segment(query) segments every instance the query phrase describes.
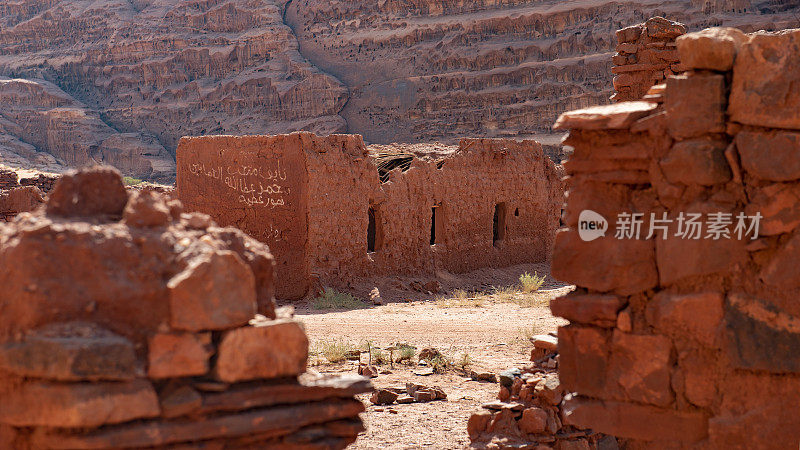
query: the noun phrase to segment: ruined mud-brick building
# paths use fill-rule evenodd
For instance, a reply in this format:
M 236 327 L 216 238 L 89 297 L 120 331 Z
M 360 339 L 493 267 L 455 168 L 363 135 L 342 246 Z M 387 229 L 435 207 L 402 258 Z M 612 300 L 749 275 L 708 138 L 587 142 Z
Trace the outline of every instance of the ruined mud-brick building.
M 735 29 L 710 29 L 677 38 L 680 59 L 687 72 L 667 79 L 662 103 L 639 101 L 564 113 L 556 126 L 570 131 L 565 143 L 576 149 L 565 165 L 569 186 L 565 228 L 557 234 L 551 275 L 578 286 L 576 291 L 551 303 L 552 312 L 572 322 L 559 330 L 560 380 L 568 391 L 578 393 L 564 402 L 563 413 L 565 423 L 625 438 L 633 448 L 795 449 L 800 441 L 800 269 L 800 37 L 800 30 L 745 35 Z
M 45 206 L 0 225 L 0 442 L 1 449 L 321 448 L 345 448 L 364 429 L 358 415 L 365 407 L 352 396 L 372 389 L 362 376 L 322 377 L 306 374 L 308 340 L 301 325 L 282 310 L 276 310 L 273 296 L 274 262 L 266 246 L 234 228 L 217 228 L 206 214 L 183 214 L 181 204 L 152 191 L 126 192 L 118 171 L 108 168 L 95 168 L 63 176 L 56 184 Z
M 20 179 L 16 171 L 8 169 L 0 168 L 0 222 L 8 222 L 21 212 L 31 211 L 35 209 L 44 202 L 43 195 L 51 190 L 58 177 L 46 174 L 39 174 L 35 177 L 28 177 Z
M 457 147 L 429 146 L 400 148 L 383 146 L 370 153 L 359 135 L 332 135 L 324 138 L 306 132 L 274 136 L 218 136 L 183 138 L 178 147 L 177 195 L 189 209 L 209 214 L 221 225 L 234 225 L 268 245 L 277 260 L 277 295 L 281 298 L 299 298 L 318 285 L 341 286 L 356 277 L 395 274 L 433 275 L 437 269 L 458 273 L 482 267 L 546 261 L 550 258 L 554 232 L 558 225 L 563 192 L 555 167 L 536 142 L 499 139 L 464 139 Z

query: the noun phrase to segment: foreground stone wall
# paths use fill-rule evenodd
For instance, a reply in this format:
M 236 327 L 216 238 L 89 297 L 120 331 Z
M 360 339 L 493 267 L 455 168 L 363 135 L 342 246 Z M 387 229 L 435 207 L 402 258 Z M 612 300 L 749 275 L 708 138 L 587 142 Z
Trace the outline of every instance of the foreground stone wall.
M 189 209 L 207 213 L 223 225 L 234 225 L 270 246 L 277 258 L 277 293 L 280 298 L 299 298 L 318 285 L 342 287 L 355 278 L 399 273 L 432 274 L 439 269 L 460 273 L 474 268 L 550 260 L 563 189 L 554 165 L 535 141 L 468 139 L 437 152 L 422 149 L 419 155 L 409 156 L 410 166 L 389 171 L 387 181 L 381 182 L 378 169 L 359 135 L 316 136 L 310 133 L 294 133 L 289 135 L 233 137 L 227 136 L 184 138 L 178 148 L 177 195 Z
M 565 390 L 578 393 L 564 402 L 564 423 L 622 437 L 634 448 L 795 448 L 800 438 L 800 417 L 795 413 L 800 396 L 800 309 L 798 302 L 800 241 L 797 199 L 800 171 L 800 30 L 745 35 L 735 29 L 710 29 L 677 38 L 677 47 L 686 73 L 666 79 L 663 104 L 638 101 L 564 113 L 556 127 L 571 130 L 565 143 L 576 149 L 566 165 L 569 186 L 565 228 L 557 234 L 552 271 L 554 278 L 577 284 L 578 290 L 551 303 L 553 313 L 572 322 L 559 330 L 560 378 Z M 640 222 L 640 234 L 630 225 Z
M 0 448 L 32 449 L 205 448 L 344 448 L 364 429 L 357 415 L 365 408 L 352 395 L 372 389 L 364 377 L 322 378 L 305 374 L 308 341 L 301 324 L 276 308 L 273 296 L 273 259 L 267 246 L 233 228 L 218 228 L 206 214 L 182 214 L 182 205 L 148 189 L 128 194 L 116 169 L 96 168 L 65 175 L 56 185 L 44 207 L 0 225 L 0 369 Z

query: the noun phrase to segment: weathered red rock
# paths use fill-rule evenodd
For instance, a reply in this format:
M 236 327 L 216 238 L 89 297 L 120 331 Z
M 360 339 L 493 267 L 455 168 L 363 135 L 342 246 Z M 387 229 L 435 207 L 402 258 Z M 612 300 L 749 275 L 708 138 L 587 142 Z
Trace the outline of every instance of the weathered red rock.
M 664 106 L 667 113 L 667 124 L 670 135 L 677 139 L 682 139 L 695 137 L 710 133 L 725 133 L 725 115 L 726 99 L 725 82 L 722 75 L 710 75 L 692 74 L 669 77 L 666 82 L 665 102 Z
M 692 69 L 706 69 L 724 72 L 730 70 L 733 66 L 738 49 L 749 39 L 743 32 L 735 28 L 708 28 L 703 30 L 679 36 L 676 41 L 681 63 L 685 66 Z
M 138 376 L 142 376 L 144 371 L 135 354 L 133 344 L 128 340 L 109 331 L 88 323 L 72 323 L 56 326 L 50 326 L 29 334 L 20 342 L 10 342 L 0 345 L 0 366 L 4 370 L 19 376 L 69 381 L 96 380 L 130 380 Z
M 0 422 L 16 426 L 71 427 L 96 427 L 102 425 L 120 423 L 142 418 L 148 418 L 158 416 L 160 412 L 158 399 L 151 384 L 144 379 L 127 382 L 104 382 L 63 384 L 33 381 L 27 381 L 12 391 L 4 394 L 0 409 Z
M 550 305 L 551 311 L 554 316 L 558 316 L 574 322 L 592 324 L 602 326 L 612 327 L 616 324 L 617 318 L 617 313 L 625 306 L 625 300 L 617 296 L 609 295 L 586 295 L 574 293 L 551 300 Z
M 647 308 L 647 321 L 662 332 L 673 332 L 679 335 L 685 336 L 705 346 L 713 347 L 717 341 L 723 314 L 723 296 L 717 292 L 702 292 L 690 294 L 672 294 L 662 291 L 657 294 Z
M 775 310 L 769 299 L 761 299 L 738 292 L 729 295 L 724 318 L 724 325 L 726 330 L 725 349 L 732 361 L 734 367 L 745 369 L 766 371 L 776 373 L 800 373 L 800 360 L 796 356 L 796 350 L 800 344 L 800 318 L 795 314 Z
M 708 434 L 708 417 L 701 412 L 687 412 L 661 409 L 653 406 L 648 406 L 631 403 L 592 400 L 580 398 L 574 398 L 565 402 L 564 411 L 564 417 L 567 424 L 583 427 L 592 427 L 593 430 L 617 436 L 650 441 L 696 442 L 705 438 Z
M 123 212 L 123 219 L 128 226 L 139 227 L 151 227 L 164 226 L 169 223 L 171 214 L 168 206 L 164 203 L 156 192 L 148 190 L 142 191 L 135 191 L 131 196 Z
M 209 359 L 212 353 L 211 338 L 210 333 L 159 333 L 150 338 L 148 345 L 148 377 L 153 378 L 171 378 L 206 374 L 209 370 Z
M 667 406 L 675 399 L 670 386 L 670 368 L 673 362 L 671 341 L 667 337 L 659 335 L 638 335 L 625 333 L 615 330 L 612 336 L 608 368 L 607 381 L 615 383 L 619 386 L 619 398 L 640 403 L 647 403 L 659 406 Z M 618 389 L 608 389 L 612 393 Z
M 393 392 L 386 389 L 378 389 L 371 395 L 370 400 L 374 405 L 385 405 L 393 403 L 397 400 L 399 394 Z
M 230 251 L 213 251 L 204 254 L 192 263 L 183 271 L 169 281 L 170 324 L 177 329 L 193 331 L 228 329 L 245 324 L 256 314 L 256 303 L 255 282 L 253 272 L 238 255 Z
M 731 170 L 724 156 L 726 145 L 724 141 L 705 139 L 691 139 L 675 143 L 667 155 L 659 163 L 662 171 L 667 180 L 672 183 L 711 185 L 728 182 L 731 178 Z
M 738 133 L 735 140 L 736 145 L 743 169 L 757 178 L 774 181 L 788 181 L 800 179 L 800 133 L 783 130 L 759 131 L 744 130 Z
M 658 270 L 661 286 L 668 286 L 684 278 L 719 273 L 725 273 L 732 270 L 745 261 L 747 257 L 744 241 L 739 240 L 734 237 L 730 239 L 724 238 L 716 240 L 702 236 L 698 239 L 681 238 L 673 235 L 667 239 L 656 239 L 656 255 L 658 263 Z
M 541 433 L 545 431 L 547 417 L 547 413 L 542 408 L 532 407 L 524 410 L 519 421 L 519 425 L 521 430 L 526 433 Z
M 557 279 L 573 283 L 603 292 L 611 292 L 627 295 L 645 290 L 658 284 L 658 276 L 655 265 L 655 249 L 652 241 L 633 239 L 616 239 L 611 235 L 588 242 L 582 241 L 575 230 L 562 231 L 557 234 L 552 269 L 552 275 Z M 594 256 L 587 259 L 588 253 Z
M 796 113 L 800 107 L 800 92 L 796 87 L 800 80 L 800 30 L 787 30 L 776 33 L 754 33 L 748 42 L 743 44 L 738 54 L 734 65 L 730 101 L 728 112 L 732 121 L 744 124 L 766 127 L 800 130 L 800 115 Z
M 610 348 L 609 344 L 611 333 L 605 329 L 572 325 L 564 327 L 560 327 L 558 332 L 559 342 L 559 376 L 561 384 L 567 391 L 595 397 L 603 397 L 606 392 L 606 377 L 609 353 Z
M 162 417 L 171 418 L 182 416 L 199 410 L 203 404 L 203 398 L 196 390 L 188 386 L 182 386 L 162 394 L 160 402 L 161 413 Z
M 470 416 L 467 425 L 467 430 L 471 440 L 475 440 L 478 436 L 486 430 L 493 417 L 493 413 L 486 410 L 481 410 Z
M 751 202 L 745 209 L 745 213 L 749 216 L 761 215 L 758 233 L 762 236 L 769 236 L 792 232 L 800 223 L 800 185 L 793 183 L 777 183 L 764 186 L 759 189 L 754 189 L 751 195 Z
M 151 422 L 125 424 L 115 427 L 107 427 L 82 435 L 70 435 L 56 430 L 39 432 L 33 438 L 33 443 L 37 448 L 60 449 L 119 448 L 162 446 L 175 443 L 224 438 L 233 438 L 250 435 L 282 436 L 304 426 L 354 417 L 365 409 L 363 404 L 353 399 L 341 399 L 325 402 L 283 406 L 267 409 L 257 409 L 234 414 L 229 414 L 207 417 L 191 422 Z
M 108 167 L 96 167 L 91 169 L 66 173 L 58 181 L 54 189 L 50 194 L 46 209 L 48 214 L 55 216 L 70 217 L 77 217 L 103 215 L 119 218 L 128 201 L 128 195 L 125 189 L 118 170 Z
M 0 220 L 8 220 L 19 213 L 24 212 L 33 211 L 44 203 L 42 196 L 42 192 L 35 186 L 22 186 L 0 191 Z
M 225 333 L 220 341 L 215 371 L 217 376 L 221 381 L 230 382 L 295 376 L 305 371 L 307 359 L 308 340 L 300 324 L 294 320 L 279 319 L 232 330 Z
M 601 106 L 566 112 L 560 116 L 553 127 L 557 130 L 580 129 L 588 130 L 607 129 L 627 129 L 636 121 L 652 113 L 658 105 L 654 103 L 638 101 Z

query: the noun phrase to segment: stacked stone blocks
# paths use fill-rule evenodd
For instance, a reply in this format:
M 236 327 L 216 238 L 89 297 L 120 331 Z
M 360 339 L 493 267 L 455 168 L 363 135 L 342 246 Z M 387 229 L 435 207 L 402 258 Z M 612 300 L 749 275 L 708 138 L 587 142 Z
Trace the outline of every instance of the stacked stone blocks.
M 566 167 L 569 188 L 565 228 L 557 234 L 552 273 L 555 278 L 578 285 L 576 291 L 551 303 L 552 312 L 571 321 L 559 330 L 560 383 L 572 393 L 564 403 L 564 423 L 610 434 L 649 448 L 791 448 L 800 440 L 800 418 L 792 412 L 800 398 L 800 309 L 796 300 L 800 283 L 797 260 L 800 255 L 800 212 L 797 207 L 800 168 L 800 30 L 746 35 L 735 29 L 710 29 L 677 37 L 677 48 L 686 73 L 670 77 L 649 101 L 626 102 L 563 114 L 555 126 L 570 132 L 565 143 L 576 148 Z M 588 236 L 587 209 L 608 220 L 605 236 Z M 701 218 L 702 233 L 687 233 L 689 216 Z M 634 233 L 630 225 L 638 216 L 642 234 Z

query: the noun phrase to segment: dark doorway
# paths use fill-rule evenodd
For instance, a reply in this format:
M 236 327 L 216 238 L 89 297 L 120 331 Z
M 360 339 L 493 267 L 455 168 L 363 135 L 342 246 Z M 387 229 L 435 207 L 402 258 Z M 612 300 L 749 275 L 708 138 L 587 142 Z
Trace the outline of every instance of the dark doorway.
M 501 203 L 497 203 L 494 210 L 493 223 L 493 245 L 497 246 L 505 237 L 506 221 L 506 206 L 505 201 Z
M 437 241 L 436 229 L 437 217 L 437 212 L 438 206 L 431 207 L 431 217 L 430 240 L 430 245 L 435 245 Z
M 380 250 L 382 243 L 382 232 L 380 220 L 380 212 L 376 206 L 370 206 L 368 210 L 367 250 L 369 252 L 374 252 Z

